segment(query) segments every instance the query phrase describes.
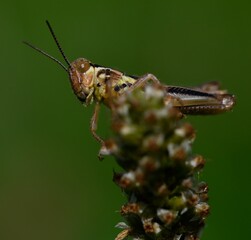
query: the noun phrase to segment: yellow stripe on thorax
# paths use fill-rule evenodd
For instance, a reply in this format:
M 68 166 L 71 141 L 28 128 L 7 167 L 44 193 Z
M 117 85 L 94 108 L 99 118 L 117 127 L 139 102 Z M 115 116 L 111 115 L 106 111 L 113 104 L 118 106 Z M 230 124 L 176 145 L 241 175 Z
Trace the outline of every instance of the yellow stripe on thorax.
M 120 78 L 115 78 L 111 77 L 108 81 L 105 74 L 100 74 L 98 78 L 96 73 L 105 68 L 97 67 L 95 70 L 95 81 L 94 87 L 95 89 L 94 94 L 97 101 L 103 101 L 106 105 L 111 98 L 115 98 L 119 95 L 129 89 L 136 80 L 133 78 L 125 75 L 121 73 L 120 72 L 121 76 Z

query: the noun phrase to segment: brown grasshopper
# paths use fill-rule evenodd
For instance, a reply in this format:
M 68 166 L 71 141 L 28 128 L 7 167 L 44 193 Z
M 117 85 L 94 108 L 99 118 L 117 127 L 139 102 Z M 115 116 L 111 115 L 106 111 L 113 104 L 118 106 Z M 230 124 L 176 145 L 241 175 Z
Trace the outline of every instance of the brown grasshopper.
M 49 22 L 45 21 L 57 46 L 67 65 L 66 66 L 58 60 L 42 50 L 34 46 L 27 42 L 24 43 L 57 63 L 68 73 L 73 91 L 77 97 L 83 104 L 87 106 L 93 102 L 95 102 L 95 109 L 91 120 L 91 124 L 90 128 L 94 138 L 103 144 L 103 139 L 96 134 L 98 115 L 101 102 L 110 107 L 111 100 L 128 91 L 132 91 L 135 89 L 144 85 L 149 81 L 163 86 L 166 91 L 166 99 L 171 100 L 173 106 L 179 109 L 183 114 L 198 115 L 205 115 L 216 114 L 226 112 L 232 109 L 235 103 L 235 97 L 224 90 L 220 90 L 218 82 L 209 82 L 197 87 L 191 88 L 176 86 L 162 85 L 155 75 L 149 73 L 139 77 L 135 76 L 127 75 L 120 71 L 107 67 L 105 67 L 95 64 L 84 58 L 79 58 L 70 63 L 63 51 Z

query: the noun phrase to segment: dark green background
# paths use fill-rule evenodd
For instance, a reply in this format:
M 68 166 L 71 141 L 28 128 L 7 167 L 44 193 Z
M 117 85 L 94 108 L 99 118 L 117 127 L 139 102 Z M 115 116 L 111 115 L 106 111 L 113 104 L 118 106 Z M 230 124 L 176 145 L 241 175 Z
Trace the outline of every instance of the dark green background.
M 84 108 L 73 95 L 66 73 L 54 63 L 22 44 L 20 40 L 28 40 L 58 58 L 62 59 L 45 25 L 45 19 L 49 19 L 70 61 L 80 57 L 85 57 L 99 64 L 116 68 L 131 74 L 154 73 L 163 83 L 184 86 L 195 85 L 212 80 L 220 80 L 224 88 L 237 95 L 237 104 L 233 112 L 218 116 L 204 117 L 190 117 L 186 119 L 196 128 L 197 136 L 194 146 L 194 152 L 201 154 L 207 159 L 207 164 L 201 178 L 209 182 L 211 212 L 203 236 L 203 240 L 216 239 L 250 239 L 250 233 L 250 149 L 250 123 L 251 51 L 251 1 L 206 0 L 202 1 L 114 1 L 38 1 L 1 1 L 0 6 L 0 59 L 1 73 L 0 102 L 1 109 L 0 132 L 0 239 L 52 240 L 113 239 L 119 231 L 113 226 L 122 219 L 117 211 L 124 202 L 123 194 L 112 181 L 113 169 L 117 167 L 112 158 L 107 158 L 102 162 L 98 162 L 97 155 L 99 147 L 90 134 L 89 123 L 93 107 Z M 99 120 L 99 133 L 106 138 L 111 134 L 109 128 L 109 111 L 104 109 Z

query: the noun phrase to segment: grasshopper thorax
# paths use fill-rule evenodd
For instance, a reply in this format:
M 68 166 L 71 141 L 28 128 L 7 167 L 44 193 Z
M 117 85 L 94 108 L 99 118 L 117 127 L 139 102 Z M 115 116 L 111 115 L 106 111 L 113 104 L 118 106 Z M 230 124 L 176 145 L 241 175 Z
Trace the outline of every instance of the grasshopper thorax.
M 94 86 L 93 88 L 94 80 L 94 68 L 90 62 L 89 60 L 82 58 L 78 58 L 78 59 L 71 63 L 68 70 L 72 88 L 75 94 L 81 102 L 82 102 L 86 105 L 90 104 L 93 100 L 93 96 Z

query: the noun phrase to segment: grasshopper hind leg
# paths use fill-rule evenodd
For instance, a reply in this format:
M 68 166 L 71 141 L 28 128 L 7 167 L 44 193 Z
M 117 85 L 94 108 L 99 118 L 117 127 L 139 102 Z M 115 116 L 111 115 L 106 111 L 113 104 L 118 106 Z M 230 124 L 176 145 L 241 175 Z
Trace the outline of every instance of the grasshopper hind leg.
M 170 86 L 166 86 L 167 96 L 166 94 L 166 99 L 172 102 L 174 107 L 178 108 L 183 114 L 196 115 L 210 115 L 217 114 L 229 111 L 232 109 L 235 103 L 235 97 L 231 94 L 227 94 L 225 90 L 220 90 L 218 88 L 210 86 L 205 92 L 205 88 L 193 88 L 189 88 Z

